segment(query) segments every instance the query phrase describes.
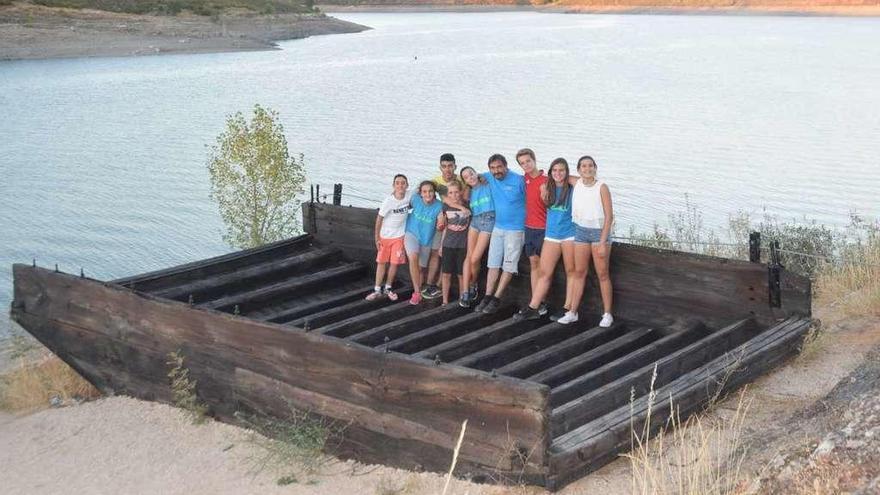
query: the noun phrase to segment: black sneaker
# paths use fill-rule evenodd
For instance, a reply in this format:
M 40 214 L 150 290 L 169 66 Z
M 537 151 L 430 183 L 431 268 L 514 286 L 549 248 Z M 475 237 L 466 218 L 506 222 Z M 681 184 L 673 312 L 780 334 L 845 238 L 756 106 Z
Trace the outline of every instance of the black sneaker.
M 476 284 L 472 284 L 469 289 L 470 297 L 471 301 L 475 301 L 478 299 L 479 295 L 479 286 Z
M 467 292 L 463 292 L 465 293 L 462 293 L 458 302 L 459 306 L 465 308 L 470 308 L 472 304 L 472 300 L 469 293 Z
M 485 314 L 493 314 L 499 310 L 500 304 L 500 299 L 491 295 L 491 300 L 486 304 L 482 311 Z
M 443 294 L 437 285 L 428 285 L 422 290 L 421 294 L 423 298 L 428 299 L 434 299 L 439 297 Z
M 539 310 L 533 309 L 527 305 L 512 316 L 515 321 L 531 320 L 535 320 L 540 318 Z
M 486 307 L 494 297 L 489 295 L 486 295 L 475 308 L 475 312 L 479 312 L 479 313 L 483 312 Z
M 544 316 L 548 314 L 549 312 L 549 308 L 548 306 L 545 302 L 541 302 L 538 308 L 537 307 L 537 312 L 539 316 Z
M 559 311 L 550 315 L 549 317 L 550 321 L 557 321 L 565 315 L 567 311 L 568 310 L 564 308 Z

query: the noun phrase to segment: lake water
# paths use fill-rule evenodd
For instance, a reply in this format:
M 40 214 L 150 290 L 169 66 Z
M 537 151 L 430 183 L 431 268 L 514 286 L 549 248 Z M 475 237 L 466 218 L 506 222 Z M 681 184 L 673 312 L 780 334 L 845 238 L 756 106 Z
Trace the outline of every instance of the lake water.
M 594 155 L 613 192 L 618 225 L 645 228 L 682 209 L 686 194 L 701 209 L 708 225 L 718 226 L 739 209 L 759 215 L 763 208 L 786 219 L 808 217 L 832 225 L 846 224 L 850 210 L 877 217 L 880 208 L 880 19 L 793 17 L 571 15 L 511 12 L 507 13 L 347 14 L 338 17 L 375 27 L 373 31 L 284 42 L 280 51 L 147 57 L 0 62 L 0 335 L 8 331 L 7 311 L 11 297 L 11 263 L 37 260 L 38 264 L 107 279 L 164 267 L 229 251 L 220 238 L 222 223 L 208 195 L 206 148 L 223 129 L 225 115 L 260 104 L 280 111 L 292 151 L 305 153 L 310 179 L 329 191 L 332 182 L 346 183 L 347 203 L 369 206 L 389 189 L 392 173 L 405 172 L 414 180 L 435 175 L 438 155 L 451 150 L 461 163 L 483 168 L 490 153 L 501 152 L 511 158 L 518 147 L 531 146 L 543 165 L 556 156 Z

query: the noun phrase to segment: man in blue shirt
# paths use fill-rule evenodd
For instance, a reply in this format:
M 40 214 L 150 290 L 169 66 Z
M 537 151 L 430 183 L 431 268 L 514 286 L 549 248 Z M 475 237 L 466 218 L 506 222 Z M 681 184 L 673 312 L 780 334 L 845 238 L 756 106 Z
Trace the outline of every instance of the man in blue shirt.
M 523 248 L 525 216 L 525 184 L 523 176 L 508 169 L 506 158 L 500 154 L 493 154 L 488 161 L 490 173 L 480 174 L 490 187 L 495 208 L 496 221 L 491 234 L 488 252 L 488 271 L 485 296 L 474 311 L 491 314 L 497 311 L 500 305 L 500 298 L 512 279 L 513 275 L 517 273 L 519 260 Z

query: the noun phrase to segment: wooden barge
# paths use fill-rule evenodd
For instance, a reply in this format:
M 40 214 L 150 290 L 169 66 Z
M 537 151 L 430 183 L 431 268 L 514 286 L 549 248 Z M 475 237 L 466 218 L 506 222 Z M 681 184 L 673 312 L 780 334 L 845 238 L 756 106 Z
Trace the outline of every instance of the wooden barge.
M 510 302 L 494 315 L 480 315 L 455 305 L 408 305 L 406 287 L 399 302 L 363 300 L 372 283 L 375 256 L 372 235 L 376 210 L 310 202 L 303 205 L 305 235 L 257 248 L 118 280 L 104 282 L 28 265 L 15 265 L 12 318 L 104 392 L 171 402 L 166 363 L 168 353 L 180 349 L 198 386 L 198 396 L 218 419 L 232 421 L 237 410 L 285 418 L 293 408 L 336 420 L 345 426 L 334 454 L 412 469 L 447 471 L 463 419 L 469 421 L 455 474 L 489 482 L 539 484 L 555 490 L 608 462 L 629 448 L 631 425 L 640 429 L 647 416 L 648 389 L 656 366 L 655 390 L 662 405 L 672 398 L 683 416 L 699 410 L 713 397 L 749 381 L 796 353 L 810 325 L 810 281 L 763 263 L 730 260 L 615 243 L 611 260 L 617 323 L 609 329 L 596 327 L 600 305 L 595 278 L 589 282 L 580 323 L 566 326 L 544 320 L 515 322 L 510 316 L 528 296 L 528 277 L 517 277 L 510 290 Z M 657 427 L 670 415 L 667 406 L 653 408 L 651 425 Z M 552 295 L 564 294 L 564 274 L 557 272 Z

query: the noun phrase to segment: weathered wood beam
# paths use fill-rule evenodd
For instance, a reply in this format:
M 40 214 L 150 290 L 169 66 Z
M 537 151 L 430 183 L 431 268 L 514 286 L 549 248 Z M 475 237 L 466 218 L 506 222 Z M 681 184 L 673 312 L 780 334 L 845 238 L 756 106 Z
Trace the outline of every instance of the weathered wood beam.
M 646 346 L 570 381 L 560 384 L 553 384 L 551 392 L 551 406 L 556 407 L 583 395 L 635 370 L 654 362 L 665 356 L 712 333 L 703 324 L 697 324 L 678 332 L 664 337 Z M 538 378 L 536 381 L 550 385 L 552 381 L 544 381 Z
M 433 359 L 437 355 L 444 362 L 451 362 L 463 357 L 533 330 L 547 323 L 541 320 L 534 320 L 518 321 L 508 318 L 492 325 L 425 349 L 415 354 L 414 356 Z
M 393 321 L 388 322 L 383 325 L 365 330 L 350 336 L 346 339 L 368 346 L 376 346 L 383 343 L 386 336 L 390 341 L 411 332 L 423 329 L 428 326 L 444 322 L 462 315 L 471 311 L 456 305 L 446 305 L 424 311 Z
M 320 297 L 308 298 L 298 298 L 293 301 L 284 301 L 247 313 L 249 318 L 276 323 L 282 323 L 315 313 L 329 309 L 341 304 L 346 304 L 350 302 L 363 299 L 368 290 L 367 286 L 370 282 L 364 279 L 343 284 L 329 291 L 320 293 Z
M 656 368 L 655 388 L 662 387 L 691 370 L 696 368 L 754 337 L 759 330 L 752 319 L 745 319 L 728 326 L 688 346 L 658 360 L 655 365 L 650 364 L 567 403 L 554 408 L 551 413 L 551 434 L 554 438 L 628 403 L 633 393 L 638 397 L 648 394 L 653 374 Z
M 344 264 L 317 272 L 241 293 L 227 296 L 197 305 L 206 309 L 231 310 L 234 306 L 238 305 L 242 314 L 264 305 L 276 299 L 289 297 L 306 290 L 322 287 L 363 276 L 366 269 L 365 265 L 359 262 Z
M 196 301 L 206 299 L 213 299 L 225 293 L 241 292 L 241 287 L 248 284 L 265 283 L 292 276 L 307 270 L 312 271 L 330 259 L 341 257 L 341 252 L 335 249 L 311 249 L 305 252 L 280 259 L 268 261 L 229 272 L 195 280 L 183 284 L 152 292 L 155 296 L 184 301 L 191 295 Z
M 375 309 L 389 306 L 395 303 L 384 297 L 372 300 L 367 300 L 363 298 L 315 313 L 307 315 L 292 321 L 283 324 L 287 326 L 293 326 L 303 328 L 308 326 L 310 330 L 314 330 L 335 322 L 368 312 Z M 398 290 L 397 292 L 401 299 L 405 300 L 412 294 L 412 288 L 406 287 Z M 370 294 L 370 288 L 361 288 L 361 294 Z
M 778 365 L 797 352 L 810 325 L 809 319 L 792 318 L 767 330 L 754 339 L 678 378 L 671 383 L 656 390 L 656 404 L 651 404 L 647 395 L 600 418 L 554 440 L 550 456 L 550 476 L 546 487 L 556 490 L 605 464 L 630 447 L 632 440 L 632 431 L 643 433 L 650 415 L 650 434 L 656 433 L 667 421 L 672 413 L 665 405 L 672 398 L 676 413 L 681 420 L 700 410 L 720 395 L 731 391 Z
M 330 324 L 318 329 L 317 333 L 343 338 L 391 321 L 406 317 L 424 310 L 423 307 L 411 305 L 408 301 L 400 301 L 393 304 L 344 319 Z
M 181 348 L 200 391 L 206 389 L 210 407 L 228 414 L 234 410 L 238 397 L 249 395 L 257 374 L 285 385 L 282 401 L 301 410 L 312 410 L 315 405 L 327 404 L 327 415 L 345 422 L 353 420 L 362 428 L 396 441 L 422 441 L 447 450 L 456 442 L 462 419 L 472 419 L 460 457 L 488 468 L 500 460 L 502 471 L 516 468 L 510 449 L 531 451 L 524 464 L 525 473 L 544 474 L 548 387 L 453 366 L 436 366 L 428 361 L 397 353 L 385 353 L 350 342 L 275 325 L 191 307 L 185 304 L 127 290 L 118 286 L 16 264 L 13 318 L 55 350 L 68 349 L 68 358 L 102 389 L 125 389 L 137 397 L 168 399 L 166 355 Z M 332 410 L 346 413 L 332 416 Z M 421 455 L 408 450 L 417 459 Z
M 468 312 L 461 316 L 397 338 L 387 344 L 387 350 L 410 354 L 467 333 L 475 329 L 494 323 L 512 312 L 512 308 L 500 308 L 498 312 L 490 315 L 473 312 Z M 376 346 L 386 348 L 385 343 Z
M 254 248 L 238 251 L 207 259 L 187 263 L 164 269 L 112 280 L 110 283 L 126 286 L 134 285 L 136 290 L 152 291 L 165 288 L 191 280 L 234 270 L 244 266 L 260 263 L 287 256 L 308 247 L 314 239 L 308 234 L 303 235 Z
M 576 356 L 613 339 L 617 336 L 628 331 L 628 327 L 620 322 L 606 328 L 596 327 L 552 345 L 530 355 L 525 356 L 515 361 L 509 363 L 496 370 L 500 374 L 522 378 L 560 363 L 572 357 Z
M 650 328 L 642 328 L 621 335 L 610 341 L 596 347 L 584 353 L 570 358 L 554 366 L 542 370 L 525 378 L 529 380 L 547 384 L 551 386 L 574 379 L 616 359 L 620 358 L 648 344 L 657 338 L 657 332 Z
M 484 370 L 496 369 L 525 356 L 532 354 L 580 333 L 589 328 L 586 322 L 580 321 L 572 324 L 564 325 L 553 322 L 526 333 L 455 360 L 452 364 Z

